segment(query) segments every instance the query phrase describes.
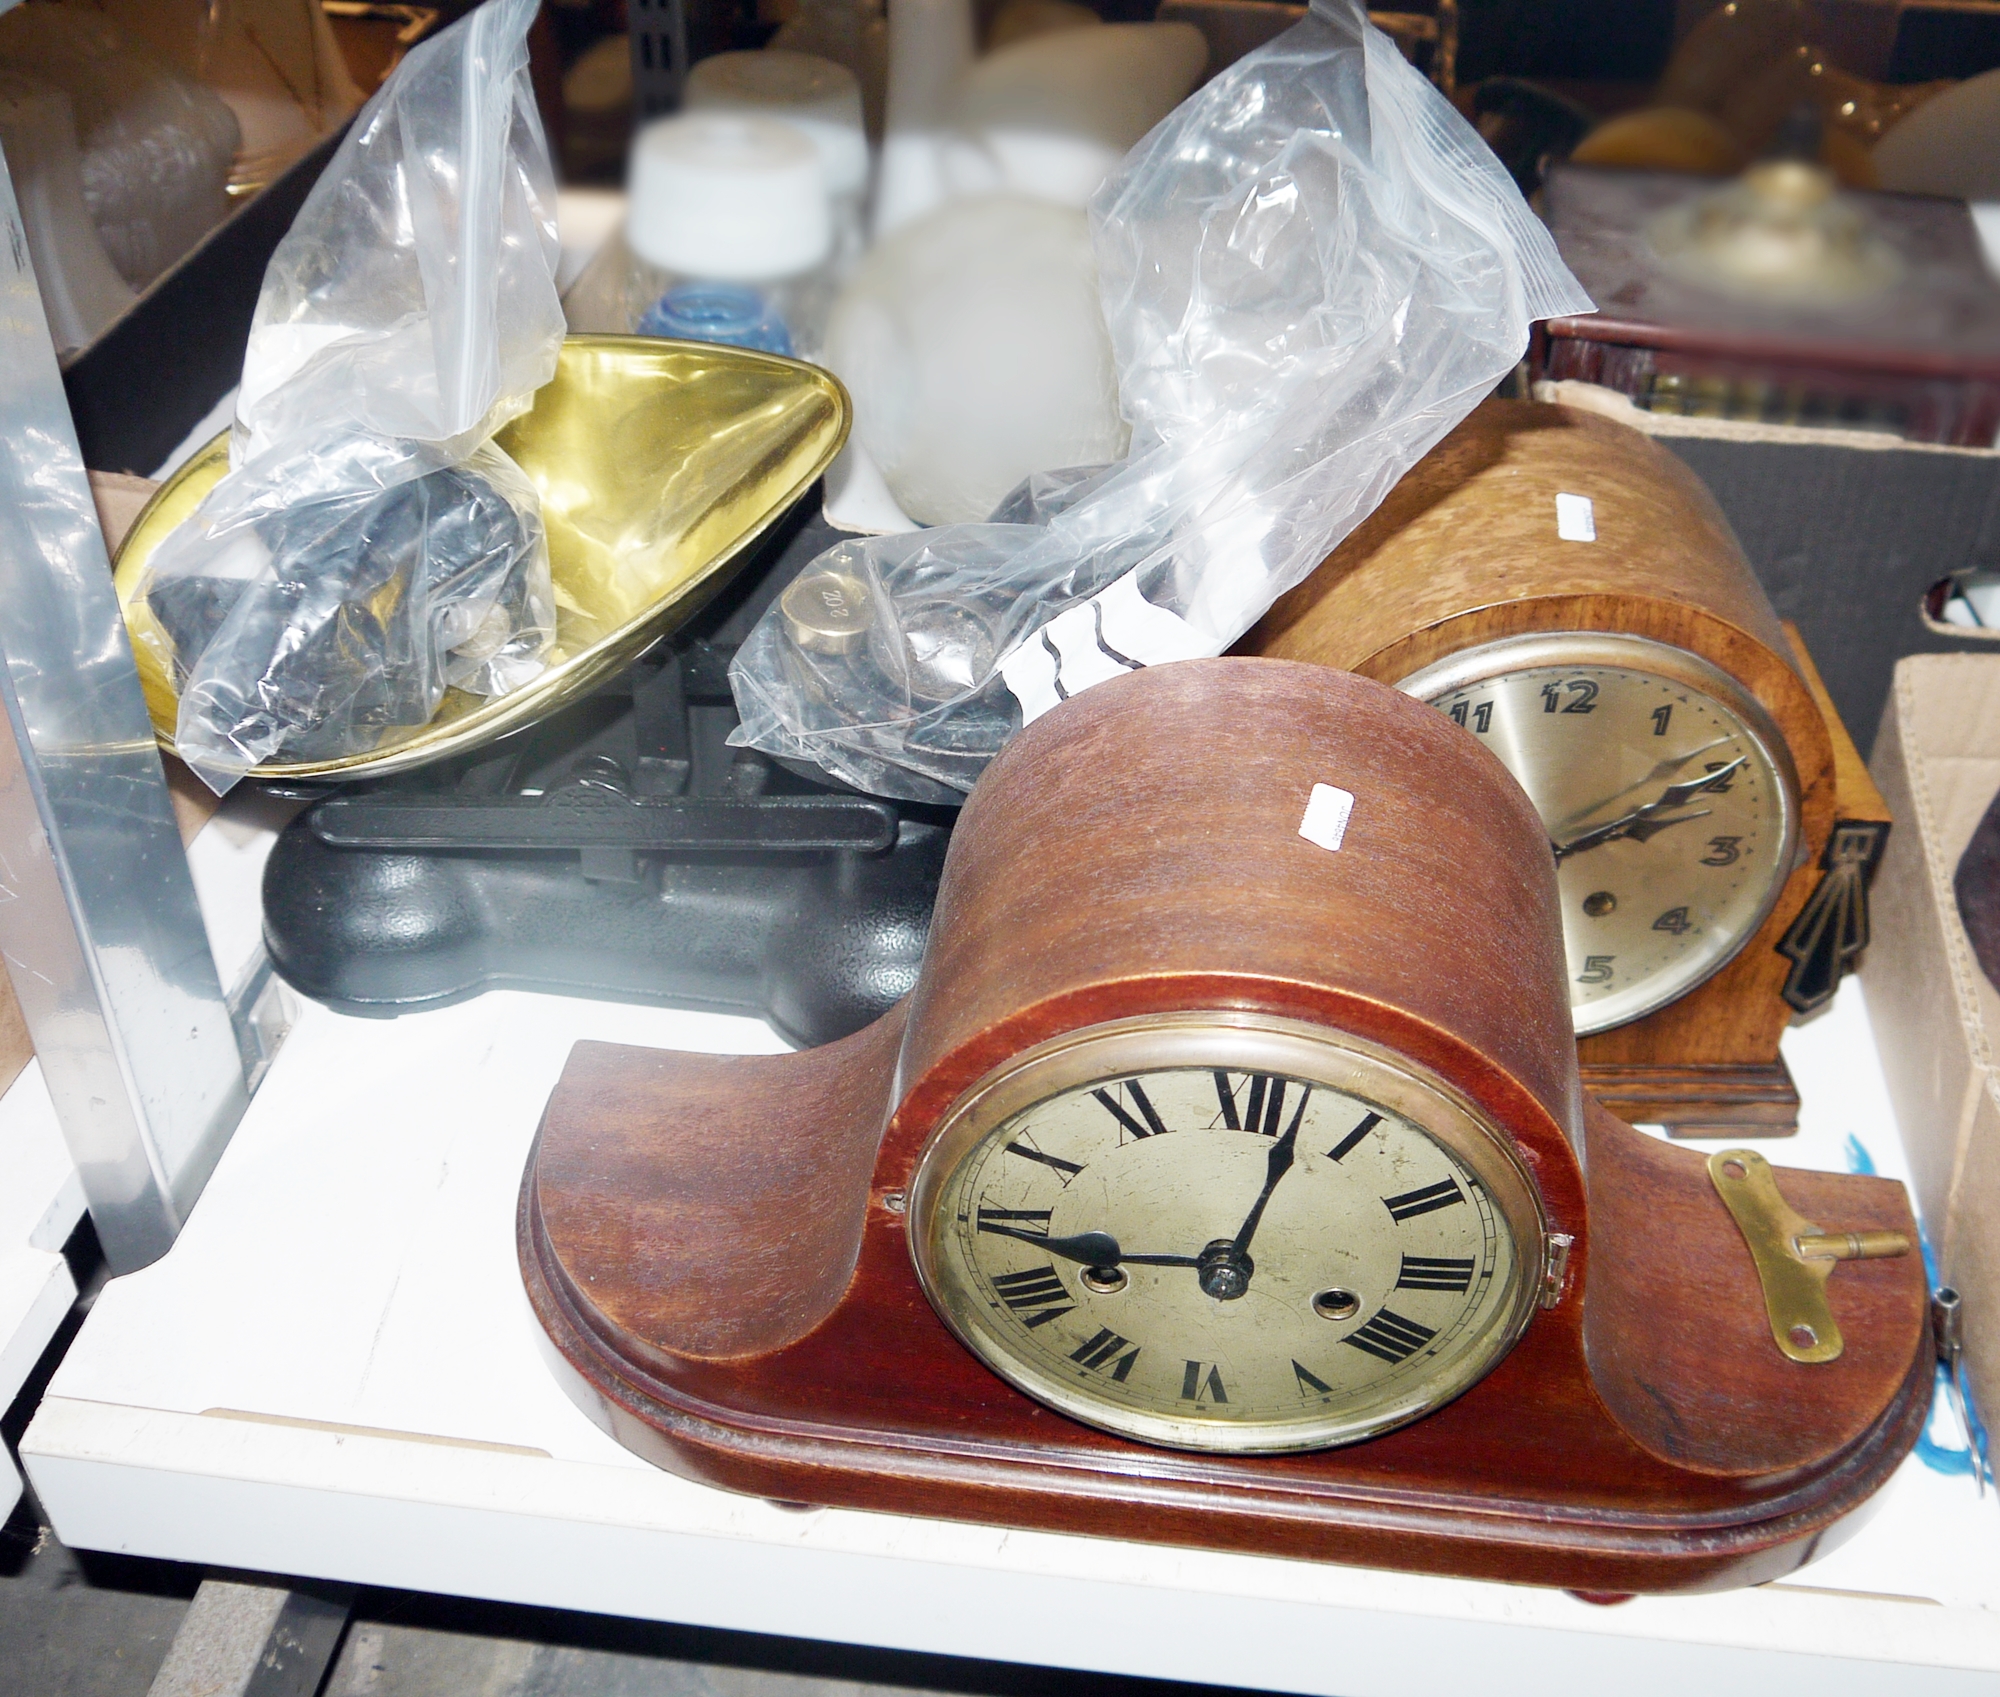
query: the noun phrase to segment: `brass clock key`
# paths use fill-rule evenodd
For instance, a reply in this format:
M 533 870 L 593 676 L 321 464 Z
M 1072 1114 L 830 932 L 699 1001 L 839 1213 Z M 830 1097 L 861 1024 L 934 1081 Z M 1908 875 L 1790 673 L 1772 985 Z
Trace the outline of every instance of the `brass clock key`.
M 1827 1231 L 1802 1217 L 1784 1201 L 1767 1160 L 1753 1149 L 1730 1149 L 1713 1154 L 1706 1165 L 1715 1188 L 1743 1234 L 1761 1286 L 1773 1340 L 1786 1358 L 1803 1364 L 1838 1360 L 1846 1345 L 1827 1298 L 1827 1280 L 1838 1262 L 1902 1257 L 1910 1253 L 1911 1239 L 1905 1232 L 1889 1230 Z

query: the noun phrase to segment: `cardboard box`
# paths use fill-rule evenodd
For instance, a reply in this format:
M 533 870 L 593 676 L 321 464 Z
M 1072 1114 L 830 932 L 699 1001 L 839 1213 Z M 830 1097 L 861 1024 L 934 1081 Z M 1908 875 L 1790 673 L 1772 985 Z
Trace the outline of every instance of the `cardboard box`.
M 1915 653 L 2000 652 L 2000 632 L 1967 630 L 1926 619 L 1923 601 L 1933 584 L 1957 571 L 1990 566 L 2000 554 L 2000 451 L 1913 444 L 1867 432 L 1773 426 L 1648 412 L 1607 390 L 1573 381 L 1535 385 L 1536 397 L 1599 412 L 1654 436 L 1701 477 L 1718 501 L 1780 616 L 1798 626 L 1848 731 L 1863 749 L 1874 745 L 1896 660 Z
M 1996 1035 L 2000 1035 L 2000 993 L 1979 969 L 1958 912 L 1952 884 L 1959 860 L 2000 785 L 2000 654 L 1915 656 L 1898 662 L 1871 769 L 1897 821 L 1872 890 L 1870 943 L 1860 971 L 1923 1222 L 1943 1279 L 1962 1291 L 1966 1323 L 1967 1373 L 1974 1397 L 1988 1419 L 2000 1412 L 2000 1069 L 1996 1069 Z

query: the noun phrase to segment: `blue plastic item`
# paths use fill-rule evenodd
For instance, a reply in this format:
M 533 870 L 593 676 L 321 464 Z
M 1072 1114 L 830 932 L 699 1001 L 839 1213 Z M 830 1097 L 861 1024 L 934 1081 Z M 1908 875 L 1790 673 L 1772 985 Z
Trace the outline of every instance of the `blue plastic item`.
M 789 330 L 763 295 L 748 287 L 726 283 L 691 283 L 671 288 L 643 314 L 637 326 L 638 334 L 740 346 L 788 356 L 795 352 Z

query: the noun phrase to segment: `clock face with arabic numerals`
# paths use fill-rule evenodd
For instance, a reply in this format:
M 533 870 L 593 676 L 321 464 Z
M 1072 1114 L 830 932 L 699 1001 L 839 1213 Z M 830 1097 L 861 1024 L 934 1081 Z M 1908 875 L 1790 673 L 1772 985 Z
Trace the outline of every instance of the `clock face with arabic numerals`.
M 1694 655 L 1650 640 L 1585 632 L 1515 638 L 1461 653 L 1405 679 L 1399 687 L 1438 707 L 1501 759 L 1538 808 L 1556 856 L 1573 1015 L 1580 1036 L 1625 1023 L 1673 1001 L 1726 965 L 1763 924 L 1791 869 L 1797 846 L 1797 785 L 1783 738 L 1759 704 L 1722 671 Z
M 1422 1416 L 1468 1388 L 1502 1356 L 1528 1321 L 1545 1246 L 1535 1197 L 1506 1140 L 1442 1083 L 1359 1040 L 1309 1027 L 1218 1014 L 1120 1022 L 1031 1052 L 964 1099 L 927 1148 L 910 1201 L 911 1245 L 926 1292 L 958 1337 L 1007 1381 L 1070 1416 L 1135 1439 L 1187 1449 L 1239 1452 L 1305 1450 L 1360 1440 Z

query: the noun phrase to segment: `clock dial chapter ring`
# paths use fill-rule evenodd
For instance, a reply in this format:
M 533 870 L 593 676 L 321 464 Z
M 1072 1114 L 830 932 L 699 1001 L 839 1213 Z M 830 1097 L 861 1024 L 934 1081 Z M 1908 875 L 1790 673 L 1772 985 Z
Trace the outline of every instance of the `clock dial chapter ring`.
M 1459 652 L 1405 677 L 1397 687 L 1449 714 L 1500 758 L 1537 804 L 1558 863 L 1574 1020 L 1579 1035 L 1610 1029 L 1654 1011 L 1711 977 L 1738 954 L 1776 906 L 1800 853 L 1800 786 L 1786 740 L 1761 702 L 1731 676 L 1699 655 L 1644 637 L 1565 630 L 1514 637 Z
M 1149 1443 L 1209 1452 L 1278 1453 L 1352 1443 L 1423 1416 L 1469 1388 L 1511 1348 L 1532 1315 L 1544 1268 L 1545 1223 L 1537 1192 L 1509 1141 L 1453 1089 L 1367 1041 L 1279 1019 L 1220 1013 L 1146 1016 L 1084 1029 L 1033 1048 L 967 1092 L 946 1116 L 920 1160 L 908 1203 L 908 1243 L 923 1289 L 959 1340 L 1017 1389 L 1086 1423 Z M 1092 1264 L 1107 1243 L 1121 1260 Z

